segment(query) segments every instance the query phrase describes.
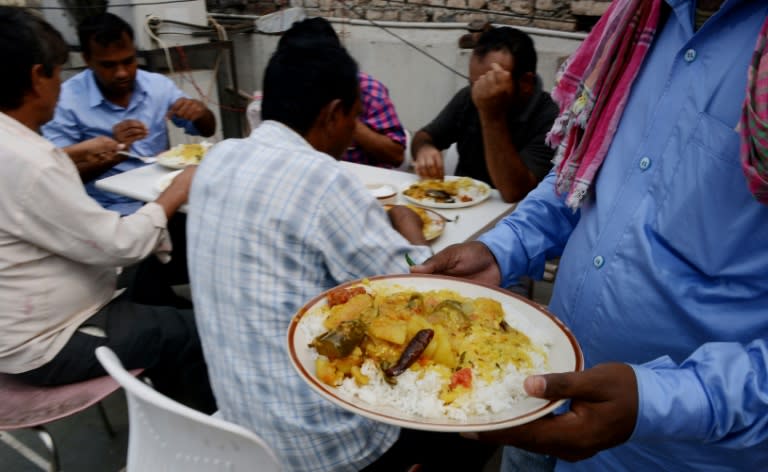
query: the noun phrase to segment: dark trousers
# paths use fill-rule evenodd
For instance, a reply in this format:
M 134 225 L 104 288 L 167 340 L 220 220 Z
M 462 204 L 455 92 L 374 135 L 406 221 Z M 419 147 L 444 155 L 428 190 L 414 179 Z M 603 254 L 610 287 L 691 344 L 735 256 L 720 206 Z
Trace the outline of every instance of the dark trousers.
M 150 256 L 139 264 L 126 269 L 126 274 L 120 278 L 126 280 L 125 284 L 128 288 L 128 295 L 134 302 L 147 305 L 167 305 L 182 308 L 191 308 L 192 304 L 187 300 L 177 296 L 170 286 L 188 284 L 189 280 L 186 253 L 186 215 L 177 213 L 168 222 L 168 229 L 173 245 L 172 257 L 169 263 L 161 263 L 155 256 Z
M 464 438 L 456 433 L 442 433 L 402 429 L 399 438 L 389 450 L 373 463 L 363 469 L 362 472 L 407 472 L 412 465 L 420 464 L 419 472 L 441 472 L 450 471 L 473 472 L 481 472 L 496 450 L 498 446 Z
M 192 310 L 162 305 L 175 305 L 178 298 L 174 295 L 167 282 L 155 281 L 160 285 L 164 285 L 163 296 L 173 297 L 167 300 L 155 295 L 148 297 L 137 289 L 141 284 L 135 283 L 142 274 L 150 273 L 156 259 L 152 256 L 136 267 L 127 270 L 128 290 L 83 323 L 81 327 L 92 326 L 100 329 L 105 336 L 77 331 L 51 361 L 37 369 L 16 375 L 23 380 L 36 385 L 53 385 L 77 382 L 106 374 L 94 354 L 96 348 L 103 345 L 112 349 L 127 369 L 144 368 L 144 373 L 158 391 L 180 402 L 206 413 L 214 412 L 216 407 Z M 147 305 L 136 302 L 136 299 L 155 299 L 160 305 Z

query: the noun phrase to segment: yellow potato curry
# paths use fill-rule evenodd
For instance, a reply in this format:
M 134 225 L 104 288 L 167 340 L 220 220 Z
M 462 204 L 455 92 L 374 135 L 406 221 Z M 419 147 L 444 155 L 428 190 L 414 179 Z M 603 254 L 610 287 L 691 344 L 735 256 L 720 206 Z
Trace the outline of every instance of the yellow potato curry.
M 453 291 L 445 290 L 419 292 L 410 290 L 372 293 L 361 286 L 334 290 L 328 294 L 327 316 L 324 321 L 325 332 L 314 339 L 310 345 L 320 354 L 316 361 L 316 374 L 321 381 L 331 386 L 338 386 L 346 378 L 352 378 L 360 386 L 367 384 L 370 379 L 360 371 L 365 360 L 371 360 L 379 367 L 386 381 L 395 384 L 397 375 L 409 369 L 418 370 L 433 369 L 445 380 L 440 397 L 446 405 L 472 389 L 473 379 L 479 378 L 491 383 L 501 369 L 511 363 L 521 370 L 533 367 L 530 351 L 543 352 L 535 347 L 525 334 L 509 326 L 504 320 L 504 312 L 499 302 L 488 298 L 466 298 Z

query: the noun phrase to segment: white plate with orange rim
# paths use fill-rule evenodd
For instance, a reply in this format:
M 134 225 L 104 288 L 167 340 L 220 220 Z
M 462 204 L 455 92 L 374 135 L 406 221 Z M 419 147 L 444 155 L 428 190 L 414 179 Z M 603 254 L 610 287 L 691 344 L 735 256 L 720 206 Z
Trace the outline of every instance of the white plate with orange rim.
M 287 340 L 290 360 L 301 378 L 315 391 L 329 401 L 346 410 L 380 422 L 413 429 L 442 432 L 465 432 L 497 430 L 524 424 L 548 414 L 563 404 L 564 400 L 553 401 L 535 398 L 524 395 L 514 401 L 513 405 L 499 412 L 470 415 L 462 419 L 446 417 L 427 417 L 389 405 L 375 404 L 376 396 L 361 397 L 325 383 L 316 376 L 315 364 L 318 354 L 310 345 L 313 339 L 307 326 L 317 322 L 317 317 L 326 308 L 329 290 L 317 296 L 304 305 L 295 315 L 290 324 Z M 540 305 L 499 288 L 446 276 L 409 274 L 401 275 L 378 276 L 346 283 L 335 288 L 348 288 L 362 285 L 373 290 L 389 290 L 401 288 L 423 292 L 434 290 L 451 290 L 470 298 L 484 297 L 496 300 L 502 305 L 506 320 L 518 322 L 548 337 L 548 372 L 567 372 L 583 370 L 584 364 L 582 352 L 573 334 L 556 318 Z
M 406 200 L 414 204 L 435 208 L 452 209 L 468 207 L 481 203 L 490 197 L 491 189 L 489 185 L 481 181 L 467 177 L 447 176 L 442 180 L 427 179 L 416 182 L 402 189 L 401 193 Z
M 422 231 L 426 240 L 429 241 L 433 241 L 443 234 L 446 224 L 445 219 L 437 213 L 430 209 L 408 204 L 406 206 L 418 214 L 422 220 L 423 224 Z M 385 210 L 388 210 L 394 205 L 388 204 L 384 205 Z

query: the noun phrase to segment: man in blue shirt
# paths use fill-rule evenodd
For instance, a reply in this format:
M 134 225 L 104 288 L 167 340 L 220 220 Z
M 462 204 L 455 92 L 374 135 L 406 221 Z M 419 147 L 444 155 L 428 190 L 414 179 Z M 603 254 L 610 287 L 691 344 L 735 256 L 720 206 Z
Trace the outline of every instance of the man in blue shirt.
M 768 3 L 744 0 L 713 1 L 667 0 L 659 29 L 628 96 L 628 100 L 590 196 L 575 213 L 554 190 L 555 174 L 550 174 L 503 222 L 476 241 L 448 248 L 412 271 L 445 273 L 500 285 L 525 274 L 540 278 L 546 260 L 562 254 L 550 309 L 572 329 L 583 348 L 588 369 L 581 373 L 543 375 L 526 379 L 525 387 L 532 396 L 571 399 L 569 411 L 516 428 L 481 435 L 482 439 L 500 442 L 578 462 L 557 461 L 557 470 L 611 471 L 682 470 L 765 470 L 768 454 L 768 209 L 752 197 L 739 164 L 739 137 L 734 128 L 739 121 L 749 65 L 758 32 L 768 16 Z M 714 2 L 714 13 L 697 29 L 695 9 Z
M 201 101 L 188 98 L 170 79 L 160 74 L 138 70 L 132 28 L 120 18 L 110 13 L 85 18 L 78 28 L 78 35 L 87 69 L 66 81 L 62 86 L 61 94 L 53 120 L 43 127 L 44 136 L 67 152 L 77 165 L 89 194 L 104 207 L 128 215 L 142 206 L 141 202 L 96 189 L 92 181 L 145 165 L 139 160 L 127 158 L 115 152 L 119 144 L 133 153 L 143 156 L 153 156 L 169 148 L 166 123 L 168 119 L 191 135 L 211 136 L 215 131 L 216 124 L 214 115 Z M 95 155 L 91 152 L 79 152 L 78 144 L 100 137 L 108 137 L 102 152 Z

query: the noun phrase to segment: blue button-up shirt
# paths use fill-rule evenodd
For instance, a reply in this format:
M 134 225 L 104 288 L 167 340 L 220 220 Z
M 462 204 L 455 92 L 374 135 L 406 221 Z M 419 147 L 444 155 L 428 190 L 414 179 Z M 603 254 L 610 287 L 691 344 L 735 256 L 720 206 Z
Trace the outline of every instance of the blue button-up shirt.
M 53 119 L 42 128 L 43 135 L 59 147 L 66 147 L 99 136 L 112 136 L 112 129 L 115 124 L 131 118 L 140 121 L 148 127 L 148 136 L 132 144 L 130 152 L 144 156 L 154 156 L 170 148 L 166 124 L 166 114 L 174 102 L 185 95 L 170 79 L 160 74 L 138 70 L 133 94 L 128 107 L 122 107 L 110 102 L 103 97 L 91 70 L 87 69 L 64 82 Z M 144 204 L 132 199 L 96 189 L 92 181 L 86 184 L 86 191 L 105 208 L 130 214 Z M 118 164 L 95 179 L 100 179 L 146 165 L 137 159 L 129 159 Z M 174 125 L 185 128 L 187 134 L 199 135 L 198 131 L 191 121 L 173 118 Z
M 541 276 L 545 260 L 562 254 L 550 308 L 569 325 L 582 345 L 588 366 L 613 360 L 633 363 L 639 387 L 639 413 L 631 441 L 577 464 L 558 463 L 558 470 L 698 470 L 765 470 L 768 463 L 768 207 L 758 204 L 748 190 L 739 163 L 739 139 L 735 130 L 745 93 L 746 73 L 759 30 L 768 13 L 766 1 L 729 0 L 698 32 L 692 28 L 694 1 L 670 0 L 671 12 L 640 72 L 589 201 L 575 214 L 554 194 L 552 174 L 527 197 L 513 214 L 481 238 L 495 255 L 507 283 L 524 274 Z
M 296 374 L 289 360 L 285 337 L 292 317 L 305 302 L 340 283 L 377 274 L 407 273 L 406 252 L 418 261 L 429 257 L 428 247 L 412 246 L 392 228 L 385 211 L 360 181 L 347 173 L 333 158 L 313 149 L 300 135 L 276 121 L 264 121 L 246 140 L 225 140 L 211 149 L 199 168 L 191 190 L 188 220 L 188 259 L 198 327 L 221 416 L 258 432 L 277 452 L 286 471 L 305 472 L 355 472 L 382 455 L 397 438 L 399 429 L 343 410 L 319 396 Z

